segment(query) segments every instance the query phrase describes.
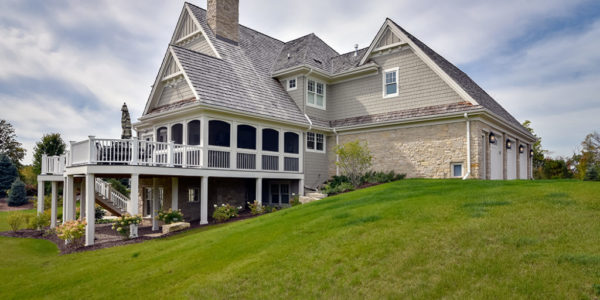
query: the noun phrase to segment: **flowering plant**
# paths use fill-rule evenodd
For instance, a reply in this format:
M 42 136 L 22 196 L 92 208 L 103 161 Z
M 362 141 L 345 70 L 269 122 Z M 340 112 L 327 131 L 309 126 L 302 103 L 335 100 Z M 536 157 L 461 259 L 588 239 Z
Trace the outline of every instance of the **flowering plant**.
M 215 206 L 214 204 L 215 209 L 213 213 L 213 218 L 219 222 L 223 222 L 231 218 L 238 217 L 238 213 L 242 208 L 241 206 L 237 207 L 234 206 L 229 204 L 221 204 L 221 206 L 219 206 L 215 204 Z
M 157 216 L 156 217 L 157 219 L 162 221 L 166 224 L 169 224 L 177 222 L 183 221 L 183 215 L 181 212 L 181 210 L 177 210 L 173 211 L 174 210 L 170 209 L 167 211 L 159 211 Z
M 115 230 L 125 238 L 128 238 L 130 234 L 130 225 L 137 225 L 141 223 L 142 219 L 141 215 L 135 215 L 133 216 L 127 213 L 126 213 L 116 219 L 116 222 L 112 225 L 112 229 Z
M 263 205 L 256 200 L 255 201 L 251 203 L 249 202 L 247 202 L 250 208 L 251 214 L 253 215 L 257 215 L 265 213 L 265 209 Z
M 56 227 L 56 233 L 59 238 L 66 241 L 67 243 L 71 243 L 76 246 L 82 244 L 82 238 L 85 233 L 85 229 L 87 222 L 85 221 L 74 220 L 65 222 L 59 226 Z

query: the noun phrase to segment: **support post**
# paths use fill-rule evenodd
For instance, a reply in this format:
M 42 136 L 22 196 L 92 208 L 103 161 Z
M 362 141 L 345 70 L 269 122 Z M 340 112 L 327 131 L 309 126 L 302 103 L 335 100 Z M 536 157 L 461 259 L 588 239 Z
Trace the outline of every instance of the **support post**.
M 208 219 L 207 221 L 208 213 L 207 209 L 208 205 L 208 179 L 209 179 L 206 175 L 201 178 L 201 203 L 200 214 L 201 212 L 200 219 L 200 223 L 201 225 L 206 224 L 208 224 Z
M 131 165 L 138 165 L 139 151 L 139 142 L 137 137 L 132 137 L 131 143 L 132 147 L 131 146 L 132 150 Z
M 57 200 L 58 194 L 57 196 L 58 190 L 58 182 L 56 181 L 52 181 L 52 189 L 51 216 L 51 221 L 50 228 L 56 228 L 57 210 Z
M 95 164 L 96 162 L 97 155 L 96 151 L 95 136 L 88 136 L 89 142 L 89 159 L 90 163 Z
M 171 207 L 173 211 L 179 210 L 178 209 L 178 197 L 179 193 L 178 184 L 178 177 L 172 177 L 172 185 L 171 189 L 172 193 L 171 198 Z
M 298 195 L 300 196 L 304 196 L 304 179 L 299 179 L 298 188 Z
M 157 217 L 158 206 L 158 195 L 157 182 L 157 178 L 153 178 L 152 193 L 151 211 L 152 225 L 152 229 L 153 231 L 157 231 L 159 229 Z
M 139 174 L 131 174 L 130 193 L 130 200 L 128 204 L 128 211 L 132 216 L 140 214 L 139 213 Z M 138 225 L 130 225 L 130 238 L 134 238 L 138 237 Z
M 44 181 L 40 180 L 39 181 L 39 176 L 38 178 L 38 190 L 37 209 L 37 213 L 43 213 L 44 209 Z
M 86 221 L 87 221 L 85 233 L 85 245 L 89 246 L 94 244 L 95 234 L 95 215 L 94 211 L 95 207 L 94 182 L 95 178 L 94 174 L 86 174 L 85 178 L 86 192 L 85 191 L 86 199 Z
M 66 186 L 67 192 L 66 191 L 67 198 L 62 200 L 64 201 L 62 202 L 68 203 L 67 210 L 68 220 L 74 220 L 76 217 L 76 203 L 74 195 L 74 178 L 72 175 L 68 175 L 70 176 L 67 176 Z M 94 196 L 93 192 L 91 196 Z M 94 187 L 93 185 L 92 188 Z
M 86 191 L 85 179 L 84 177 L 81 181 L 80 186 L 80 220 L 84 220 L 86 217 L 86 203 L 85 199 Z
M 262 205 L 262 178 L 256 178 L 255 198 L 256 202 L 257 200 L 259 204 Z

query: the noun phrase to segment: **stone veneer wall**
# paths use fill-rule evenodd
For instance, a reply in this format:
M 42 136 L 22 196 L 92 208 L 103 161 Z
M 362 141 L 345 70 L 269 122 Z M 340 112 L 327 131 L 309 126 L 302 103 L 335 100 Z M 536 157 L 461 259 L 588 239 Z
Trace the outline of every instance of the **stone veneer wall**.
M 388 171 L 392 170 L 398 173 L 404 173 L 409 177 L 444 178 L 451 178 L 451 163 L 463 163 L 465 174 L 467 169 L 466 148 L 466 121 L 458 120 L 453 123 L 430 125 L 425 124 L 411 127 L 383 129 L 349 134 L 340 134 L 338 143 L 343 144 L 355 140 L 367 141 L 373 156 L 373 163 L 372 170 L 379 171 Z M 478 124 L 471 120 L 471 178 L 479 178 L 479 153 L 480 145 Z M 329 161 L 329 175 L 335 175 L 335 154 L 331 150 L 335 145 L 328 145 Z

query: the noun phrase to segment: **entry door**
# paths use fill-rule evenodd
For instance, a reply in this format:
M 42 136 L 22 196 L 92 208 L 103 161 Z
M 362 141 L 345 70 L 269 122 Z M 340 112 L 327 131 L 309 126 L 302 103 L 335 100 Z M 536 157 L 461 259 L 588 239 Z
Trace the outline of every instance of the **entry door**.
M 271 183 L 270 186 L 270 204 L 274 205 L 289 204 L 289 202 L 290 192 L 289 194 L 290 188 L 289 183 Z

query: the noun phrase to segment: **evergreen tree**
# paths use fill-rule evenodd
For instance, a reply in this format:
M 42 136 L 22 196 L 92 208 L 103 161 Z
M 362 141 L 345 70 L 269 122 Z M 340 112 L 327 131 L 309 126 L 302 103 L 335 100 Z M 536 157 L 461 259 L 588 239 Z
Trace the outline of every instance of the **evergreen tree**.
M 12 182 L 8 204 L 10 206 L 19 206 L 23 205 L 27 203 L 25 184 L 17 177 L 13 183 Z
M 23 148 L 21 143 L 16 140 L 16 136 L 15 131 L 12 125 L 5 120 L 0 120 L 0 153 L 8 156 L 18 170 L 21 166 L 20 161 L 24 158 L 25 154 L 25 149 Z
M 33 166 L 35 174 L 41 174 L 41 159 L 43 154 L 50 156 L 60 155 L 64 154 L 66 149 L 66 145 L 61 137 L 59 133 L 54 133 L 50 134 L 47 134 L 42 137 L 41 141 L 37 142 L 34 148 L 34 159 Z
M 16 167 L 8 156 L 0 154 L 0 197 L 6 196 L 6 190 L 10 189 L 11 185 L 15 180 L 18 176 L 18 172 Z

